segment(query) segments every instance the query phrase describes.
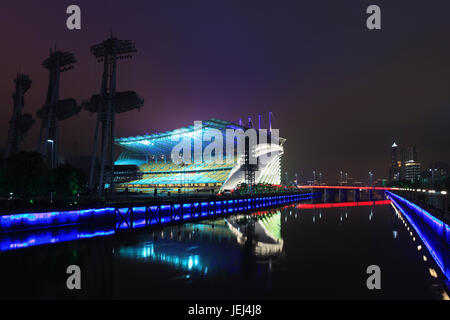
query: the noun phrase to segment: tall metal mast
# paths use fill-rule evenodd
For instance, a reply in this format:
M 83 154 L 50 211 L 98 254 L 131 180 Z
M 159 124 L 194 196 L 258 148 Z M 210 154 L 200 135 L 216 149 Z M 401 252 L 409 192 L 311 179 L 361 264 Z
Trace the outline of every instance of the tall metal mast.
M 258 169 L 258 164 L 251 163 L 252 157 L 254 150 L 252 149 L 256 146 L 251 146 L 249 137 L 245 137 L 245 144 L 244 163 L 242 167 L 242 170 L 244 170 L 244 176 L 246 185 L 247 183 L 248 190 L 251 194 L 253 187 L 255 183 L 255 178 L 256 172 Z
M 12 119 L 11 117 L 6 149 L 4 155 L 5 158 L 8 158 L 11 154 L 19 151 L 21 142 L 22 142 L 24 136 L 34 123 L 34 121 L 31 114 L 22 114 L 22 110 L 24 107 L 24 96 L 31 86 L 32 81 L 28 75 L 18 73 L 14 81 L 15 85 L 15 92 L 12 96 L 14 101 L 13 112 Z
M 272 130 L 272 112 L 269 112 L 269 131 L 271 134 Z
M 143 104 L 143 100 L 133 91 L 122 92 L 116 93 L 117 60 L 131 58 L 133 53 L 137 52 L 134 43 L 128 40 L 119 40 L 112 35 L 107 39 L 99 44 L 92 46 L 90 52 L 97 58 L 99 62 L 103 62 L 104 66 L 100 94 L 92 96 L 91 99 L 83 103 L 84 108 L 92 112 L 97 112 L 97 117 L 94 141 L 94 148 L 92 157 L 89 183 L 89 187 L 91 191 L 98 185 L 98 195 L 101 196 L 105 187 L 105 182 L 109 184 L 108 190 L 112 193 L 114 192 L 114 136 L 115 114 L 129 111 L 135 108 L 139 109 Z M 100 170 L 97 183 L 94 182 L 98 140 L 100 125 L 102 126 L 101 145 Z
M 41 120 L 41 126 L 38 144 L 38 151 L 47 157 L 47 162 L 51 168 L 56 168 L 58 160 L 58 149 L 59 133 L 58 122 L 67 119 L 80 112 L 81 108 L 74 99 L 59 100 L 60 88 L 60 73 L 73 69 L 73 65 L 76 61 L 73 54 L 69 52 L 54 51 L 50 50 L 50 55 L 43 63 L 43 67 L 49 70 L 49 82 L 45 104 L 36 114 Z

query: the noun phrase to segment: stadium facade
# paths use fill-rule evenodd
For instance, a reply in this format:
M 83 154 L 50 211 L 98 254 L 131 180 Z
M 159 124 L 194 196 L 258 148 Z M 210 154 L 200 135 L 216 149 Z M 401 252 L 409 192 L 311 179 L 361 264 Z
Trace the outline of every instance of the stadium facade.
M 181 190 L 190 192 L 204 190 L 212 191 L 216 193 L 226 190 L 232 190 L 245 181 L 245 175 L 242 169 L 244 163 L 243 156 L 239 154 L 236 146 L 238 142 L 236 137 L 227 135 L 229 129 L 245 131 L 250 128 L 214 118 L 202 122 L 201 137 L 209 130 L 214 129 L 220 131 L 223 136 L 223 155 L 212 160 L 194 158 L 187 163 L 177 164 L 172 160 L 172 150 L 183 139 L 199 139 L 199 133 L 194 125 L 162 133 L 148 134 L 142 136 L 118 138 L 114 142 L 124 150 L 115 162 L 116 170 L 124 166 L 135 166 L 138 171 L 138 179 L 127 181 L 118 181 L 115 188 L 119 191 L 127 190 L 131 192 L 153 193 L 156 188 L 159 192 Z M 252 151 L 255 158 L 259 159 L 264 156 L 268 161 L 258 161 L 258 167 L 255 173 L 255 183 L 280 184 L 281 176 L 281 158 L 284 152 L 283 147 L 285 139 L 279 138 L 276 143 L 270 139 L 266 142 L 257 144 Z M 203 151 L 212 143 L 200 139 Z M 229 142 L 234 146 L 232 154 L 227 153 L 226 146 Z

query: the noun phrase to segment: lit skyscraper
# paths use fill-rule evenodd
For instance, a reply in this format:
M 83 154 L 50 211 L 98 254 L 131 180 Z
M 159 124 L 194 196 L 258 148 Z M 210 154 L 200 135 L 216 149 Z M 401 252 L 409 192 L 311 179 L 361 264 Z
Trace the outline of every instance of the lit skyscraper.
M 407 180 L 412 182 L 420 179 L 421 165 L 418 161 L 417 148 L 414 146 L 409 146 L 405 148 L 401 148 L 394 142 L 391 148 L 391 165 L 389 175 L 389 181 L 391 182 L 403 180 Z
M 399 150 L 398 145 L 394 142 L 391 148 L 391 166 L 389 172 L 389 181 L 391 182 L 400 180 L 400 175 L 402 164 L 402 163 L 399 157 Z

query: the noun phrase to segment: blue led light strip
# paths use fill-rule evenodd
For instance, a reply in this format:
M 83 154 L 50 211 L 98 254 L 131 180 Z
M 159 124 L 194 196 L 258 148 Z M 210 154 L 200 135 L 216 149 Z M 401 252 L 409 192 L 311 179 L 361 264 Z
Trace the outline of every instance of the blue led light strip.
M 448 239 L 450 231 L 450 226 L 446 225 L 446 232 L 444 235 L 444 223 L 440 220 L 422 208 L 413 203 L 408 200 L 386 190 L 386 193 L 412 210 L 419 216 L 424 219 L 425 223 L 426 223 L 432 228 L 433 228 L 436 233 L 443 237 L 446 235 L 445 241 L 448 243 Z
M 99 209 L 76 210 L 68 211 L 61 211 L 38 213 L 34 213 L 16 214 L 0 216 L 0 231 L 29 230 L 34 229 L 38 229 L 68 225 L 73 225 L 88 222 L 102 221 L 103 220 L 114 219 L 114 208 L 101 208 Z
M 440 236 L 437 232 L 434 235 L 436 239 L 428 238 L 424 230 L 423 232 L 415 222 L 413 218 L 398 202 L 402 202 L 402 203 L 410 208 L 417 214 L 421 217 L 431 217 L 434 219 L 428 219 L 424 220 L 428 225 L 430 220 L 439 225 L 443 228 L 443 222 L 436 218 L 432 216 L 432 215 L 416 205 L 405 199 L 388 191 L 386 191 L 388 197 L 399 211 L 403 214 L 414 229 L 426 247 L 448 281 L 450 281 L 450 270 L 445 267 L 449 265 L 449 256 L 449 252 L 443 244 L 441 248 L 439 248 Z M 447 233 L 449 227 L 446 225 Z M 440 249 L 444 252 L 441 255 Z M 436 229 L 431 226 L 434 230 Z

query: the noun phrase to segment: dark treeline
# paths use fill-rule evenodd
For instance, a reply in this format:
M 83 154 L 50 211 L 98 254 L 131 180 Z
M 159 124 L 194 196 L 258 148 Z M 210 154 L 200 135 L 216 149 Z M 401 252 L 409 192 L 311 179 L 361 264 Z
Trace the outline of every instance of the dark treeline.
M 446 177 L 439 179 L 435 179 L 435 181 L 431 182 L 430 179 L 418 180 L 417 180 L 413 182 L 406 180 L 402 180 L 394 182 L 388 184 L 389 187 L 407 188 L 416 189 L 422 189 L 445 190 L 449 190 L 450 188 L 450 177 Z
M 1 159 L 0 172 L 0 198 L 1 200 L 0 209 L 6 209 L 12 207 L 26 207 L 35 206 L 39 204 L 43 205 L 56 204 L 66 206 L 77 202 L 78 195 L 86 190 L 86 178 L 84 172 L 68 164 L 63 164 L 54 169 L 49 168 L 45 162 L 43 156 L 37 152 L 19 152 L 6 159 Z

